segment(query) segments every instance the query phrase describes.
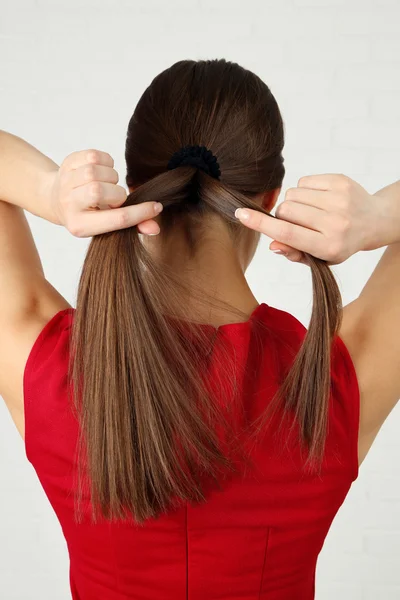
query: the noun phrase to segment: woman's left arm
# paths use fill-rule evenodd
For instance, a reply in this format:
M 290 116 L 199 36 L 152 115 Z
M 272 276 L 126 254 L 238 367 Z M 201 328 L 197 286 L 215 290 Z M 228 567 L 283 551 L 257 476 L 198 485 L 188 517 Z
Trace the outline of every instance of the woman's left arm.
M 58 166 L 36 149 L 16 136 L 0 131 L 0 394 L 4 399 L 19 431 L 23 436 L 23 391 L 22 386 L 24 369 L 28 355 L 40 331 L 46 323 L 56 312 L 70 306 L 45 278 L 40 259 L 23 208 L 56 224 L 60 224 L 52 209 L 47 184 L 51 174 L 58 170 Z
M 56 224 L 60 224 L 59 219 L 53 212 L 53 208 L 49 200 L 49 183 L 59 168 L 57 164 L 27 142 L 16 136 L 0 130 L 0 197 L 1 201 L 14 205 Z

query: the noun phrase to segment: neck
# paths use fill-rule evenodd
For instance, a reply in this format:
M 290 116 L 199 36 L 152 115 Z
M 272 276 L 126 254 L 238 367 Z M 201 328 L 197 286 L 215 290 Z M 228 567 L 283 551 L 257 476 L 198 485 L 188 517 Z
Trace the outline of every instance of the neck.
M 162 261 L 188 285 L 189 289 L 199 288 L 212 299 L 225 303 L 241 312 L 242 316 L 230 314 L 227 308 L 206 304 L 196 300 L 196 293 L 189 298 L 182 298 L 182 304 L 185 308 L 185 318 L 196 322 L 207 323 L 216 327 L 222 324 L 246 320 L 258 303 L 247 282 L 245 275 L 248 261 L 243 258 L 245 254 L 242 249 L 235 247 L 229 234 L 224 228 L 209 230 L 207 234 L 203 236 L 195 255 L 190 255 L 184 236 L 174 231 L 167 241 L 162 239 L 162 223 L 161 232 L 158 236 L 146 237 L 145 244 L 156 259 L 162 256 Z

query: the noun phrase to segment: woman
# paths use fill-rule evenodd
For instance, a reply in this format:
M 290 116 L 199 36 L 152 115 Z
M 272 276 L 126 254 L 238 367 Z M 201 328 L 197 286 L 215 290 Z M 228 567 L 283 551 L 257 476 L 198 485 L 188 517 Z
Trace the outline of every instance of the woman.
M 3 132 L 0 137 L 2 176 L 0 183 L 0 391 L 24 440 L 27 454 L 62 525 L 70 556 L 70 581 L 73 599 L 230 599 L 308 600 L 314 597 L 316 561 L 329 527 L 380 427 L 400 396 L 400 338 L 400 182 L 372 195 L 344 175 L 304 176 L 271 217 L 283 182 L 283 123 L 276 101 L 267 86 L 255 74 L 224 60 L 178 62 L 155 78 L 138 103 L 128 127 L 126 153 L 128 196 L 119 182 L 110 154 L 96 150 L 74 152 L 59 166 L 19 138 Z M 291 314 L 256 301 L 244 277 L 255 252 L 261 232 L 274 239 L 270 249 L 286 251 L 289 259 L 308 264 L 313 277 L 314 305 L 308 332 Z M 22 208 L 66 228 L 77 237 L 93 237 L 86 255 L 75 310 L 46 280 Z M 387 249 L 358 299 L 341 310 L 339 290 L 328 266 L 342 262 L 356 252 L 388 245 Z

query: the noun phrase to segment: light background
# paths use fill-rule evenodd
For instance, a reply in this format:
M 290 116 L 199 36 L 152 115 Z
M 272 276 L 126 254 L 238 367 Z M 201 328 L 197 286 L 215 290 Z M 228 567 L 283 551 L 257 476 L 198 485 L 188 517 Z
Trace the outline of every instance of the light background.
M 225 57 L 255 71 L 271 88 L 281 107 L 286 125 L 286 176 L 283 189 L 296 185 L 299 177 L 309 173 L 342 172 L 358 180 L 371 192 L 399 178 L 400 122 L 400 3 L 396 0 L 169 0 L 64 0 L 0 0 L 0 128 L 19 135 L 59 162 L 72 151 L 95 146 L 113 154 L 122 182 L 124 178 L 123 146 L 127 122 L 142 92 L 156 74 L 179 59 Z M 382 429 L 330 531 L 317 570 L 317 600 L 398 600 L 400 596 L 400 478 L 398 463 L 400 452 L 400 408 L 394 411 Z M 5 408 L 0 404 L 0 597 L 9 600 L 65 600 L 70 597 L 68 585 L 68 556 L 61 529 L 25 455 L 23 445 Z M 308 269 L 271 254 L 265 237 L 247 274 L 257 299 L 291 312 L 307 325 L 311 307 L 311 289 Z M 48 279 L 73 305 L 81 265 L 88 240 L 78 240 L 59 227 L 28 215 Z M 346 305 L 359 294 L 383 250 L 358 254 L 335 269 Z

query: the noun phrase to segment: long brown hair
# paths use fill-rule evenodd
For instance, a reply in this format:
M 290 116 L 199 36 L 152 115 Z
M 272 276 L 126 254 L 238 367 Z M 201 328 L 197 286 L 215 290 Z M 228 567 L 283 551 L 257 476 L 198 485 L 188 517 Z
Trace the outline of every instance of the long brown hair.
M 206 372 L 212 341 L 204 329 L 186 320 L 182 297 L 196 297 L 196 301 L 213 302 L 198 286 L 188 284 L 146 249 L 135 226 L 94 237 L 89 246 L 80 281 L 72 337 L 71 368 L 75 404 L 81 425 L 80 458 L 87 468 L 93 517 L 122 518 L 132 514 L 137 522 L 153 517 L 180 501 L 200 501 L 205 498 L 203 474 L 217 482 L 232 467 L 227 440 L 236 438 L 230 428 L 228 401 L 225 411 L 215 403 L 202 374 Z M 175 225 L 183 227 L 193 255 L 201 242 L 206 215 L 217 214 L 225 221 L 235 241 L 251 235 L 257 243 L 261 235 L 244 227 L 233 215 L 237 207 L 249 207 L 267 214 L 255 196 L 280 187 L 285 173 L 283 162 L 284 128 L 279 108 L 269 88 L 256 75 L 237 64 L 223 60 L 183 60 L 160 73 L 142 95 L 129 123 L 126 144 L 127 185 L 133 190 L 124 205 L 156 200 L 165 206 L 160 218 L 162 240 L 172 238 Z M 285 410 L 294 413 L 310 457 L 322 457 L 326 436 L 330 378 L 330 346 L 340 322 L 340 295 L 335 279 L 326 263 L 308 255 L 313 281 L 314 304 L 308 333 L 278 394 Z M 219 180 L 190 165 L 167 170 L 168 160 L 184 145 L 204 145 L 216 155 L 223 175 Z M 255 430 L 262 431 L 267 419 L 267 411 Z M 229 365 L 220 365 L 228 373 Z

